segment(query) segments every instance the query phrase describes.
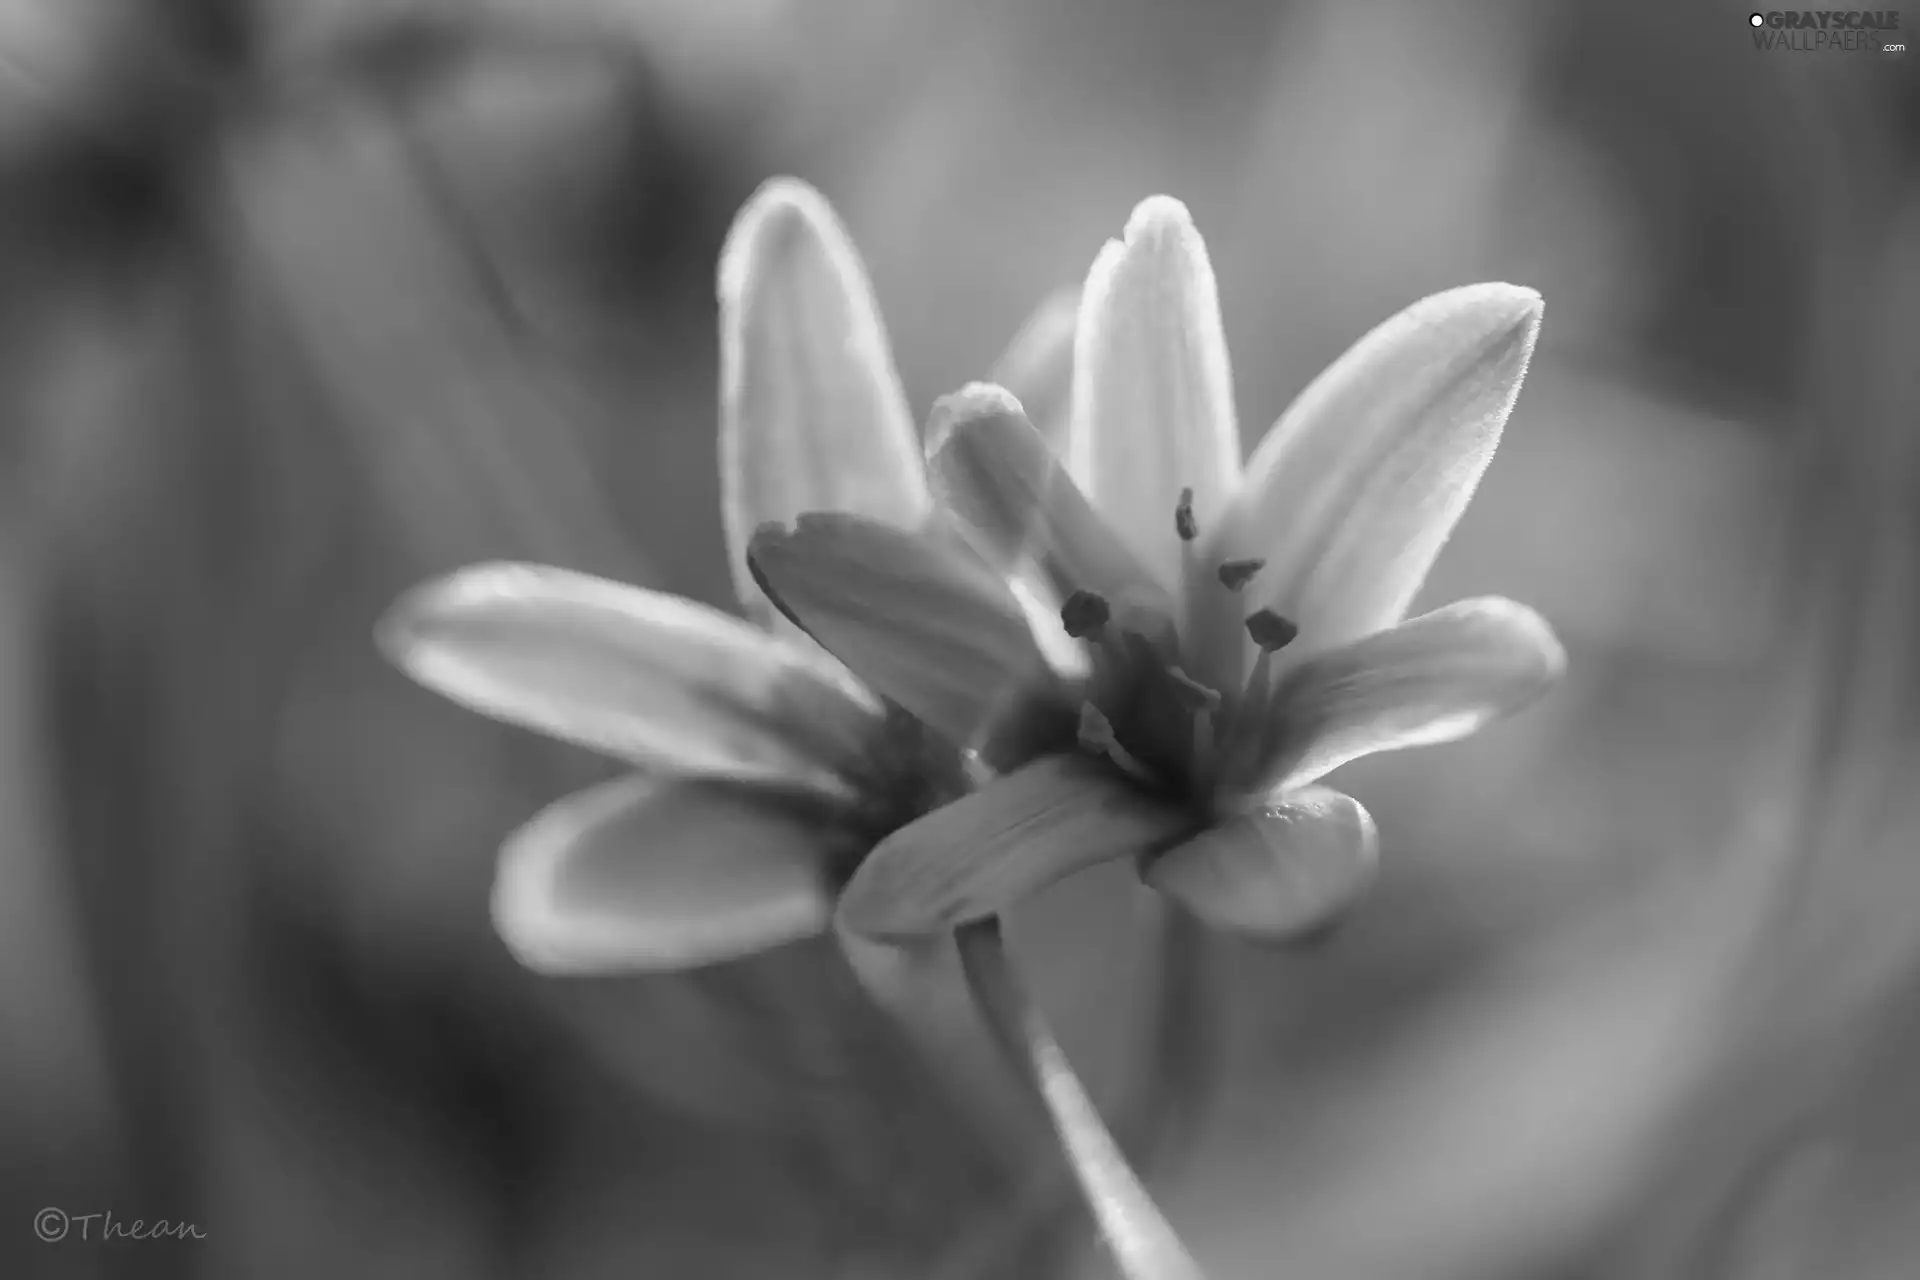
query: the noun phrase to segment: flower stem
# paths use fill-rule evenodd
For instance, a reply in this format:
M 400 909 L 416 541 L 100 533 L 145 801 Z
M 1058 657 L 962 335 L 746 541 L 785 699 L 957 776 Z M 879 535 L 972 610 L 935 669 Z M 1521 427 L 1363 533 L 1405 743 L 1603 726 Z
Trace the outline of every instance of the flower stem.
M 965 975 L 982 1014 L 1010 1061 L 1032 1082 L 1046 1108 L 1070 1166 L 1102 1234 L 1128 1280 L 1204 1280 L 1203 1274 L 1124 1158 L 1009 960 L 998 920 L 990 919 L 963 926 L 955 934 Z
M 1121 1120 L 1118 1137 L 1138 1168 L 1150 1168 L 1165 1157 L 1185 1131 L 1192 1129 L 1210 1087 L 1210 1033 L 1207 1024 L 1210 1011 L 1203 932 L 1197 920 L 1171 904 L 1156 900 L 1157 984 L 1144 1047 L 1146 1060 L 1132 1136 L 1127 1133 L 1127 1119 Z

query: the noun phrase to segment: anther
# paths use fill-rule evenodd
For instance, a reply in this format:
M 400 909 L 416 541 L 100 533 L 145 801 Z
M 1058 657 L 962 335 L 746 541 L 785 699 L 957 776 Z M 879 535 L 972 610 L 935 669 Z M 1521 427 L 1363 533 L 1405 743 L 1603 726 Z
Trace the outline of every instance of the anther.
M 1258 558 L 1225 561 L 1219 565 L 1217 571 L 1219 580 L 1228 590 L 1237 592 L 1244 588 L 1264 567 L 1266 560 Z
M 1063 603 L 1060 616 L 1066 633 L 1074 639 L 1082 639 L 1097 635 L 1107 624 L 1111 616 L 1110 606 L 1102 596 L 1088 590 L 1075 590 Z
M 1258 647 L 1265 652 L 1272 652 L 1283 648 L 1297 637 L 1299 630 L 1298 625 L 1269 609 L 1262 609 L 1248 617 L 1245 622 L 1248 633 Z
M 1175 514 L 1175 526 L 1177 534 L 1183 542 L 1192 542 L 1198 537 L 1198 529 L 1193 507 L 1194 491 L 1190 486 L 1181 490 Z

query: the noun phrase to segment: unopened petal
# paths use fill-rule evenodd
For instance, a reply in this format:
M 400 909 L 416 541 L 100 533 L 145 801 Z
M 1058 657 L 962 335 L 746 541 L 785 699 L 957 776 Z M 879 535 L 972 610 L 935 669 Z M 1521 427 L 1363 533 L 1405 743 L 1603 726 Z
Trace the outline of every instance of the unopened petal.
M 822 513 L 803 516 L 791 530 L 769 525 L 754 536 L 750 549 L 751 564 L 763 588 L 796 623 L 875 692 L 895 702 L 960 748 L 975 746 L 990 729 L 1024 712 L 1029 702 L 1059 697 L 1057 680 L 1037 644 L 1020 605 L 999 576 L 954 537 L 935 526 L 911 533 L 853 515 Z
M 841 793 L 840 767 L 856 760 L 879 725 L 881 706 L 823 654 L 778 639 L 743 622 L 688 600 L 547 566 L 497 563 L 473 566 L 415 589 L 397 602 L 380 625 L 378 637 L 387 654 L 414 679 L 465 706 L 660 772 L 727 777 Z
M 1108 599 L 1138 598 L 1165 608 L 1168 597 L 1110 523 L 1096 513 L 1010 394 L 992 384 L 973 384 L 935 403 L 929 435 L 940 441 L 929 463 L 934 487 L 943 505 L 960 523 L 972 544 L 993 567 L 1010 574 L 1029 564 L 1037 566 L 1050 589 L 1062 600 L 1077 590 L 1092 591 Z
M 575 794 L 550 805 L 512 835 L 503 847 L 491 905 L 498 934 L 523 965 L 545 973 L 677 970 L 728 960 L 815 935 L 831 922 L 831 899 L 824 868 L 849 856 L 849 837 L 792 804 L 747 788 L 715 783 L 626 777 Z
M 1565 667 L 1565 653 L 1546 621 L 1528 607 L 1497 597 L 1458 602 L 1347 645 L 1312 657 L 1290 671 L 1273 694 L 1262 758 L 1254 768 L 1260 786 L 1297 786 L 1321 776 L 1344 763 L 1375 752 L 1456 740 L 1533 702 L 1556 682 Z
M 1006 388 L 1019 401 L 1033 425 L 1056 454 L 1065 457 L 1069 429 L 1075 337 L 1080 301 L 1080 289 L 1071 287 L 1052 294 L 1037 307 L 990 370 L 987 381 Z
M 1145 881 L 1211 927 L 1268 943 L 1289 941 L 1324 928 L 1361 897 L 1375 877 L 1378 857 L 1377 832 L 1369 813 L 1353 798 L 1327 788 L 1308 787 L 1254 811 L 1230 817 L 1150 862 L 1144 872 Z
M 762 523 L 790 521 L 805 511 L 841 509 L 912 528 L 931 509 L 914 425 L 869 280 L 846 230 L 819 192 L 800 182 L 784 177 L 761 186 L 736 218 L 720 262 L 721 408 L 720 458 L 725 528 L 737 590 L 750 614 L 765 623 L 776 618 L 746 569 L 747 540 Z
M 1191 814 L 1128 783 L 1091 755 L 1046 756 L 894 832 L 867 856 L 842 894 L 838 909 L 840 922 L 854 933 L 882 940 L 917 938 L 994 914 L 1069 873 L 1109 859 L 1146 856 L 1194 830 Z
M 1159 195 L 1135 208 L 1122 241 L 1110 243 L 1096 260 L 1085 286 L 1076 343 L 1069 457 L 1073 473 L 1087 484 L 1089 497 L 1166 588 L 1178 588 L 1183 561 L 1174 515 L 1183 490 L 1193 490 L 1193 513 L 1202 531 L 1219 520 L 1236 481 L 1241 457 L 1228 355 L 1214 274 L 1203 242 L 1181 202 Z
M 1437 294 L 1411 306 L 1364 337 L 1308 386 L 1257 447 L 1220 537 L 1209 544 L 1208 562 L 1262 557 L 1266 562 L 1241 601 L 1247 611 L 1266 607 L 1300 624 L 1302 651 L 1354 639 L 1399 621 L 1488 466 L 1521 384 L 1540 324 L 1542 300 L 1530 289 L 1486 283 Z

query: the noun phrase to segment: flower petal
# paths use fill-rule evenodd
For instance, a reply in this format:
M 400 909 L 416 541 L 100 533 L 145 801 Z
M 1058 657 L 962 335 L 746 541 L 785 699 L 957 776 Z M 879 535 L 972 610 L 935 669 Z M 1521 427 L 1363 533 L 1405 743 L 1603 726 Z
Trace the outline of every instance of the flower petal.
M 840 924 L 857 934 L 883 940 L 916 938 L 1001 912 L 1020 899 L 1070 873 L 1109 859 L 1144 856 L 1191 832 L 1196 824 L 1190 813 L 1129 784 L 1089 755 L 1046 756 L 894 832 L 864 859 L 839 899 Z
M 1374 880 L 1378 857 L 1377 831 L 1369 813 L 1353 798 L 1327 788 L 1308 787 L 1256 811 L 1230 817 L 1152 861 L 1142 875 L 1148 883 L 1212 927 L 1273 943 L 1295 939 L 1321 928 L 1359 898 Z
M 1115 601 L 1130 599 L 1167 609 L 1169 597 L 1127 548 L 1115 529 L 1092 509 L 1061 463 L 1030 424 L 1019 403 L 1001 387 L 975 383 L 935 403 L 928 434 L 935 444 L 930 466 L 933 485 L 943 505 L 959 521 L 976 550 L 997 570 L 1013 574 L 1032 561 L 1055 593 L 1063 599 L 1076 590 L 1090 590 Z
M 1244 613 L 1268 607 L 1300 625 L 1300 653 L 1350 640 L 1398 622 L 1480 481 L 1517 395 L 1539 327 L 1542 305 L 1537 292 L 1505 284 L 1483 284 L 1445 292 L 1420 301 L 1365 336 L 1308 386 L 1258 446 L 1220 534 L 1208 547 L 1207 562 L 1258 557 L 1267 562 L 1239 602 Z
M 895 702 L 958 747 L 976 746 L 986 733 L 1057 691 L 1058 682 L 1035 640 L 1021 608 L 1003 580 L 956 539 L 933 526 L 914 534 L 850 514 L 816 513 L 802 516 L 791 530 L 767 525 L 750 542 L 749 561 L 766 594 L 816 641 L 880 695 Z
M 1173 518 L 1183 489 L 1192 488 L 1195 514 L 1203 531 L 1222 514 L 1238 475 L 1241 455 L 1229 362 L 1214 276 L 1205 247 L 1183 204 L 1158 195 L 1136 206 L 1120 242 L 1110 242 L 1095 261 L 1084 291 L 1076 341 L 1069 465 L 1088 487 L 1088 495 L 1165 587 L 1178 587 L 1184 558 Z
M 1075 336 L 1080 302 L 1079 288 L 1067 288 L 1050 295 L 1035 310 L 991 369 L 987 381 L 1005 388 L 1015 396 L 1038 431 L 1057 455 L 1065 455 L 1069 425 Z
M 824 870 L 828 863 L 853 856 L 852 838 L 804 810 L 765 793 L 725 784 L 627 776 L 572 795 L 551 805 L 510 836 L 503 847 L 491 905 L 497 932 L 522 965 L 546 973 L 682 969 L 736 958 L 816 934 L 831 922 L 831 898 Z
M 746 542 L 762 523 L 788 521 L 808 510 L 845 510 L 912 528 L 931 510 L 914 425 L 868 278 L 843 225 L 817 190 L 784 177 L 764 184 L 737 216 L 720 260 L 721 411 L 720 458 L 725 528 L 737 591 L 750 616 L 768 624 L 778 620 L 745 567 Z
M 847 791 L 838 771 L 858 758 L 880 723 L 881 706 L 828 658 L 691 601 L 548 566 L 491 562 L 470 567 L 415 589 L 395 604 L 378 628 L 379 642 L 394 662 L 420 683 L 473 709 L 659 771 L 798 786 L 831 795 Z
M 1254 787 L 1291 787 L 1306 783 L 1349 761 L 1375 752 L 1456 740 L 1532 702 L 1555 683 L 1565 668 L 1565 653 L 1546 621 L 1531 609 L 1503 598 L 1481 598 L 1455 603 L 1343 647 L 1316 655 L 1289 671 L 1273 695 L 1259 759 L 1250 763 Z

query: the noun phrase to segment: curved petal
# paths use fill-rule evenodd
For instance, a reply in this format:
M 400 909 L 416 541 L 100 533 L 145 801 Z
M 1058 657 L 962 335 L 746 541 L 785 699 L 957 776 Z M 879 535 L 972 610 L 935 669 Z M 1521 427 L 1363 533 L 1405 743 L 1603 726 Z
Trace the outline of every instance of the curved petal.
M 522 965 L 544 973 L 677 970 L 728 960 L 818 934 L 832 919 L 825 867 L 854 853 L 851 837 L 788 802 L 754 790 L 723 784 L 630 776 L 568 796 L 545 809 L 509 837 L 503 847 L 491 905 L 497 932 Z
M 1183 204 L 1158 195 L 1136 206 L 1120 242 L 1110 242 L 1096 259 L 1085 286 L 1074 353 L 1069 465 L 1098 509 L 1115 525 L 1165 588 L 1176 589 L 1181 581 L 1183 557 L 1174 519 L 1182 489 L 1192 488 L 1194 512 L 1203 531 L 1222 514 L 1239 472 L 1240 452 L 1228 355 L 1213 272 L 1202 240 Z
M 1351 760 L 1377 752 L 1456 740 L 1527 705 L 1553 685 L 1565 668 L 1565 653 L 1546 621 L 1526 606 L 1497 597 L 1457 602 L 1351 644 L 1312 657 L 1290 671 L 1273 694 L 1258 760 L 1247 762 L 1256 787 L 1292 787 L 1308 782 Z
M 1218 538 L 1208 546 L 1207 562 L 1264 557 L 1266 565 L 1245 591 L 1243 612 L 1268 607 L 1300 625 L 1302 652 L 1356 638 L 1399 621 L 1481 479 L 1517 396 L 1539 328 L 1542 304 L 1536 292 L 1506 284 L 1484 284 L 1447 291 L 1418 302 L 1366 335 L 1307 387 L 1257 447 Z
M 894 832 L 866 857 L 841 895 L 837 914 L 842 926 L 859 935 L 884 940 L 909 940 L 994 914 L 1069 873 L 1109 859 L 1144 856 L 1193 831 L 1193 815 L 1130 784 L 1089 755 L 1059 755 L 1042 758 Z
M 781 178 L 763 184 L 737 216 L 721 256 L 719 272 L 721 363 L 720 458 L 724 522 L 736 588 L 750 616 L 767 624 L 779 622 L 747 571 L 745 556 L 748 538 L 765 521 L 786 522 L 810 510 L 845 510 L 912 528 L 931 509 L 914 425 L 868 278 L 847 232 L 820 193 L 795 179 Z
M 1060 599 L 1082 588 L 1114 600 L 1130 599 L 1170 612 L 1170 599 L 1141 561 L 1132 556 L 1114 526 L 1093 510 L 1062 464 L 1031 425 L 1019 403 L 1001 387 L 976 383 L 937 401 L 930 420 L 931 478 L 944 508 L 958 520 L 975 549 L 996 569 L 1012 575 L 1031 562 Z
M 420 683 L 475 710 L 659 771 L 799 786 L 832 795 L 846 791 L 838 770 L 858 759 L 880 724 L 881 706 L 827 658 L 691 601 L 548 566 L 495 563 L 473 566 L 412 590 L 393 606 L 378 628 L 378 641 L 393 661 Z
M 793 621 L 876 692 L 893 701 L 958 747 L 976 746 L 984 733 L 1037 701 L 1057 700 L 1058 681 L 1036 642 L 1021 608 L 1003 580 L 950 534 L 931 527 L 915 534 L 840 512 L 803 515 L 791 530 L 768 525 L 755 535 L 749 549 L 750 564 L 765 592 Z
M 1294 940 L 1323 928 L 1362 896 L 1375 877 L 1378 859 L 1377 830 L 1368 812 L 1348 795 L 1326 788 L 1308 787 L 1255 811 L 1230 817 L 1152 861 L 1144 870 L 1143 879 L 1211 927 L 1272 943 Z
M 1059 290 L 1041 302 L 991 368 L 986 381 L 1006 388 L 1020 403 L 1034 426 L 1056 454 L 1065 456 L 1069 426 L 1075 339 L 1081 292 L 1075 287 Z

